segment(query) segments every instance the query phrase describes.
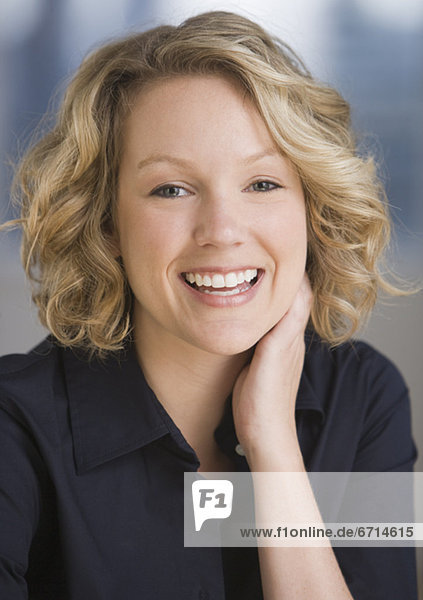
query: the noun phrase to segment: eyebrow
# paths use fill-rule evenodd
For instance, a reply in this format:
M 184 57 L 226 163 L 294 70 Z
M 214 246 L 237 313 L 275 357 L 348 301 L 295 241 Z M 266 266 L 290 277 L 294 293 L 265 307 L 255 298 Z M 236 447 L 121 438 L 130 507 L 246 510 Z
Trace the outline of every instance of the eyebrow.
M 160 163 L 164 162 L 187 168 L 194 166 L 191 161 L 175 156 L 164 154 L 152 154 L 152 155 L 140 161 L 137 165 L 137 169 L 140 170 L 152 164 Z M 240 163 L 243 164 L 248 165 L 267 157 L 278 156 L 282 155 L 274 148 L 269 148 L 264 150 L 242 158 L 240 159 Z

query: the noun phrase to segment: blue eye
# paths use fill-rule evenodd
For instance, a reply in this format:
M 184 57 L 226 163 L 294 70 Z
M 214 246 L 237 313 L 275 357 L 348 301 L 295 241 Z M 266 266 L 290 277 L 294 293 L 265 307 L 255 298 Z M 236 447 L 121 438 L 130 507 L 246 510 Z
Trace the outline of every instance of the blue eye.
M 254 192 L 268 192 L 281 187 L 281 186 L 270 181 L 263 180 L 259 180 L 251 184 L 250 188 L 252 188 Z
M 154 195 L 165 198 L 176 198 L 187 195 L 190 193 L 181 186 L 171 185 L 167 185 L 159 187 L 151 192 L 151 195 Z

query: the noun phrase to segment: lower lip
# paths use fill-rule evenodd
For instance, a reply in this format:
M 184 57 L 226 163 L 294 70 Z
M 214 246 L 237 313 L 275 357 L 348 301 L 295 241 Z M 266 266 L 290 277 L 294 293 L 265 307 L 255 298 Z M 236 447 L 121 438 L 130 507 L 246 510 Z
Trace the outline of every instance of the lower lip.
M 183 276 L 180 274 L 180 279 L 187 291 L 191 293 L 194 298 L 206 305 L 220 308 L 240 306 L 250 301 L 254 298 L 258 291 L 264 276 L 264 271 L 260 271 L 256 283 L 245 291 L 237 294 L 226 296 L 213 295 L 201 292 L 190 286 Z

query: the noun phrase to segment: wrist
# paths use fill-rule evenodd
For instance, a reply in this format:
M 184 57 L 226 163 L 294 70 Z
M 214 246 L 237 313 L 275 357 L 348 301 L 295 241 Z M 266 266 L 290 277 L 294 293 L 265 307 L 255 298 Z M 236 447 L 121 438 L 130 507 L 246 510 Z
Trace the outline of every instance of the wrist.
M 290 471 L 294 472 L 299 471 L 305 471 L 304 462 L 296 433 L 289 429 L 279 432 L 277 439 L 273 439 L 269 436 L 262 440 L 256 440 L 255 442 L 243 445 L 244 452 L 251 471 L 268 471 L 279 472 Z

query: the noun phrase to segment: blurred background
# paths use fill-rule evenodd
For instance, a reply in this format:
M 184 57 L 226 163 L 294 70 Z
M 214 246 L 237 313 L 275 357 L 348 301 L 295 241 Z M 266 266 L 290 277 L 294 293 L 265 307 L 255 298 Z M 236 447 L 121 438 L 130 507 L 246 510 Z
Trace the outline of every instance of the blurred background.
M 14 215 L 8 195 L 13 170 L 11 166 L 22 153 L 32 132 L 47 108 L 53 93 L 59 98 L 66 82 L 85 54 L 97 45 L 129 30 L 138 31 L 164 23 L 176 24 L 194 14 L 208 10 L 230 10 L 252 18 L 289 43 L 301 56 L 314 75 L 338 88 L 352 105 L 354 123 L 357 131 L 379 159 L 395 226 L 395 237 L 390 260 L 398 273 L 414 281 L 423 281 L 423 0 L 246 0 L 229 2 L 208 0 L 1 0 L 0 12 L 0 223 Z M 420 451 L 416 469 L 423 472 L 423 297 L 422 293 L 414 296 L 378 304 L 369 325 L 360 335 L 397 363 L 411 390 L 414 439 Z M 47 333 L 38 323 L 19 261 L 19 233 L 0 233 L 0 354 L 27 351 Z M 419 549 L 419 571 L 423 573 L 423 549 Z

